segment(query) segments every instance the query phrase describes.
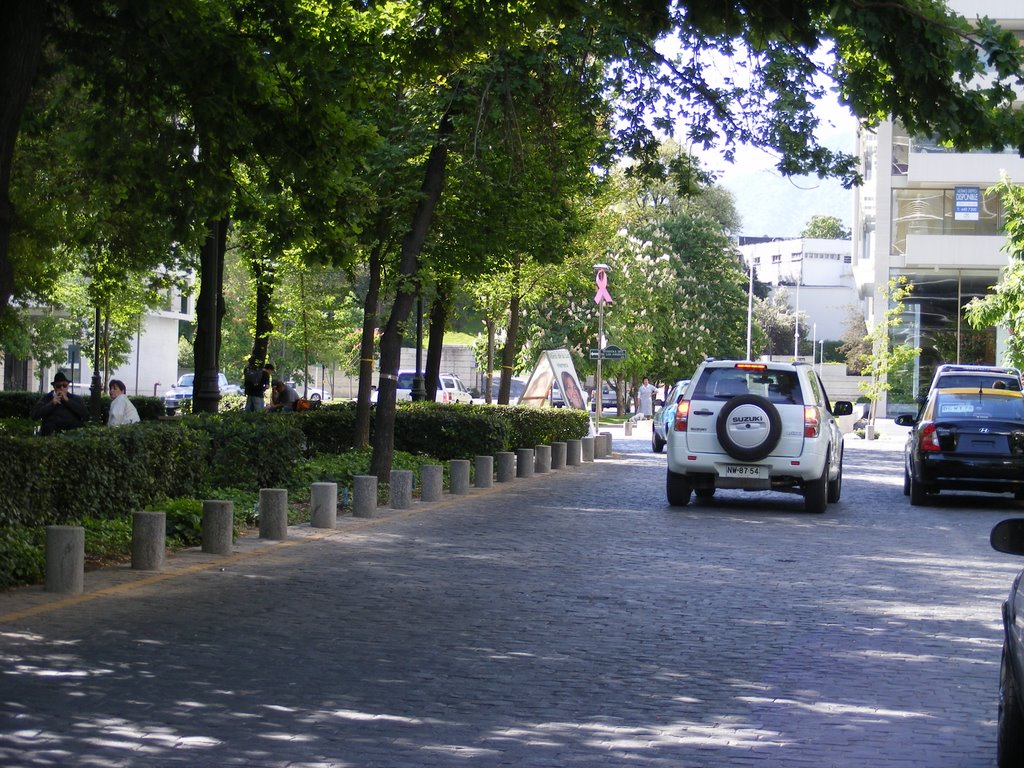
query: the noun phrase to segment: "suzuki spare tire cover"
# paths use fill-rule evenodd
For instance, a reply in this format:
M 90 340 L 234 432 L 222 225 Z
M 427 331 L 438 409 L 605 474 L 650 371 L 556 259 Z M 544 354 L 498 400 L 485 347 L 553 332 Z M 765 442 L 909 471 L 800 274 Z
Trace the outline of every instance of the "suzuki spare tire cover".
M 763 397 L 755 395 L 743 395 L 728 400 L 720 412 L 716 424 L 717 436 L 722 447 L 730 457 L 743 461 L 757 461 L 769 455 L 778 443 L 781 436 L 781 419 L 777 409 L 770 401 Z

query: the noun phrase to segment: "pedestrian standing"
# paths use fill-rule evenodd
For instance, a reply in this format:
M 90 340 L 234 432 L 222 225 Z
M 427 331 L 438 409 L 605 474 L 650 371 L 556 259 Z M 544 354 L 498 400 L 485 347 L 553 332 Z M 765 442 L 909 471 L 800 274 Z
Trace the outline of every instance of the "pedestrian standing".
M 649 378 L 645 376 L 642 384 L 638 391 L 639 405 L 639 415 L 640 419 L 645 419 L 652 418 L 653 414 L 653 405 L 654 393 L 657 392 L 657 387 L 651 384 Z
M 243 374 L 243 385 L 246 398 L 245 411 L 250 412 L 262 411 L 266 408 L 265 394 L 271 383 L 271 378 L 274 367 L 270 362 L 266 363 L 260 368 L 254 358 L 250 358 L 249 362 Z

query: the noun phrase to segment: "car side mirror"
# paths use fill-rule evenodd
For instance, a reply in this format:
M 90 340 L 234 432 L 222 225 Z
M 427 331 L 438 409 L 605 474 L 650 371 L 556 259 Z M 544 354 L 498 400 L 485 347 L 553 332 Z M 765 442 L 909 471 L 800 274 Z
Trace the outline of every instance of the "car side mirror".
M 916 425 L 917 419 L 913 416 L 909 414 L 901 414 L 894 419 L 895 424 L 906 427 L 912 427 Z
M 990 535 L 990 545 L 997 551 L 1009 554 L 1024 555 L 1024 519 L 1018 518 L 1012 518 L 1001 521 L 994 526 Z
M 836 401 L 833 407 L 833 416 L 842 416 L 851 415 L 853 412 L 853 405 L 851 401 Z

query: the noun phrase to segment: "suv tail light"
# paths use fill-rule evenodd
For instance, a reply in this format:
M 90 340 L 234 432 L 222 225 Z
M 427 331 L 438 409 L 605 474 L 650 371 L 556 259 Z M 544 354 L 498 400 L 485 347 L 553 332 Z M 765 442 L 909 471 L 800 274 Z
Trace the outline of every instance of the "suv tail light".
M 940 451 L 941 449 L 939 444 L 936 426 L 934 423 L 925 424 L 921 431 L 920 444 L 921 451 Z
M 804 437 L 809 438 L 817 438 L 820 432 L 821 422 L 820 409 L 816 406 L 804 406 Z
M 686 400 L 680 400 L 677 405 L 675 415 L 673 430 L 681 432 L 687 430 L 687 424 L 689 407 L 690 403 Z

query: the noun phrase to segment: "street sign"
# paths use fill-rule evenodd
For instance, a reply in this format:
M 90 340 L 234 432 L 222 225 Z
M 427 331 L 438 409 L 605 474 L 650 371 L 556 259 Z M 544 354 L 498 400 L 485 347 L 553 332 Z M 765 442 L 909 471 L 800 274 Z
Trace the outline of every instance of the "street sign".
M 622 360 L 626 359 L 626 350 L 614 345 L 609 345 L 604 348 L 602 356 L 601 350 L 591 348 L 589 351 L 589 359 L 594 360 L 600 359 L 605 360 Z

